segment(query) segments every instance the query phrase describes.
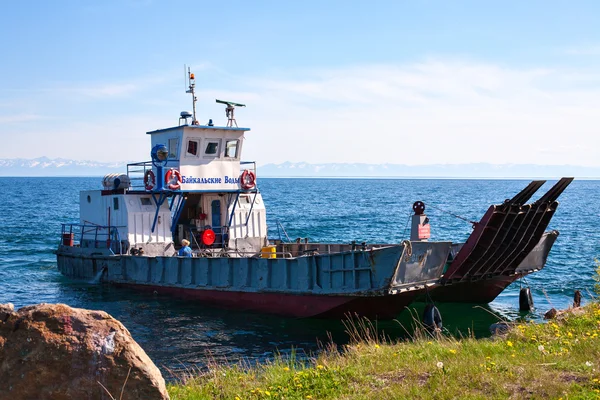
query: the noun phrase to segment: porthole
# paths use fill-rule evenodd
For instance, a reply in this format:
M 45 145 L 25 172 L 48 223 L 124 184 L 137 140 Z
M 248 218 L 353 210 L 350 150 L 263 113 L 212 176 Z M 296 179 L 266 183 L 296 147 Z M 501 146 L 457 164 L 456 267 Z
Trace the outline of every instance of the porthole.
M 90 203 L 91 203 L 91 197 L 89 194 L 87 197 L 87 202 Z

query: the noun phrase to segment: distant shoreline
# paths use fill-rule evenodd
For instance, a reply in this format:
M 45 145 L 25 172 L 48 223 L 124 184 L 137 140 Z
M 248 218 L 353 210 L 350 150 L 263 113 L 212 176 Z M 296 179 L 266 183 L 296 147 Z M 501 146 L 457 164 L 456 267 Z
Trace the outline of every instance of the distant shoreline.
M 537 180 L 558 180 L 563 176 L 542 176 L 520 177 L 460 177 L 438 176 L 259 176 L 260 179 L 328 179 L 351 180 Z M 0 175 L 0 179 L 5 178 L 103 178 L 105 175 Z M 598 181 L 600 177 L 581 177 L 575 176 L 575 180 Z

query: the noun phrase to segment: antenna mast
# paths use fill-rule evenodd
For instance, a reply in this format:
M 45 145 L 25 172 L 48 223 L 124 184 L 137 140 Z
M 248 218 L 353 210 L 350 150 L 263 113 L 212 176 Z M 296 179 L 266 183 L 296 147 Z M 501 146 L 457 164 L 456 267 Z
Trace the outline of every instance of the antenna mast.
M 188 66 L 188 74 L 189 88 L 186 92 L 186 93 L 190 93 L 192 94 L 193 102 L 192 125 L 199 125 L 199 124 L 196 118 L 196 104 L 197 98 L 195 95 L 195 78 L 194 74 L 190 72 L 190 68 Z

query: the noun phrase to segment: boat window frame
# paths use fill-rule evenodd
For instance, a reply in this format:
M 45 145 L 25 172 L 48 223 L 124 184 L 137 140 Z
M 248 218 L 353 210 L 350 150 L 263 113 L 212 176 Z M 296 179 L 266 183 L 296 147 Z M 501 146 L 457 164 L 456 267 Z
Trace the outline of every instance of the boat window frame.
M 168 139 L 168 159 L 178 159 L 179 147 L 179 138 L 177 137 L 173 137 Z M 171 145 L 172 141 L 175 141 L 174 152 Z
M 186 139 L 185 153 L 184 156 L 186 158 L 199 158 L 200 156 L 201 151 L 202 147 L 202 139 L 198 137 L 190 137 Z M 188 152 L 189 147 L 189 143 L 193 141 L 198 143 L 197 144 L 197 154 L 195 155 L 191 153 Z
M 241 143 L 240 139 L 225 139 L 225 144 L 223 147 L 224 153 L 224 158 L 230 160 L 237 160 L 239 159 L 240 149 L 240 143 Z M 236 142 L 235 151 L 235 155 L 233 156 L 227 156 L 228 143 L 232 143 L 230 142 Z
M 204 143 L 203 158 L 210 158 L 212 159 L 221 158 L 222 148 L 222 139 L 220 138 L 204 138 Z M 210 154 L 206 152 L 208 148 L 208 146 L 212 143 L 217 143 L 217 150 L 214 154 Z

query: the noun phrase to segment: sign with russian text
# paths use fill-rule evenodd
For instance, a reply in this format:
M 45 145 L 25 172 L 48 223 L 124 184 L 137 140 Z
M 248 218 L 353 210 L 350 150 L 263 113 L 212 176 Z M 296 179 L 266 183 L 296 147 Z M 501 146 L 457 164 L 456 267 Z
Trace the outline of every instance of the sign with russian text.
M 418 227 L 418 238 L 421 239 L 429 239 L 430 237 L 430 224 L 419 224 Z

